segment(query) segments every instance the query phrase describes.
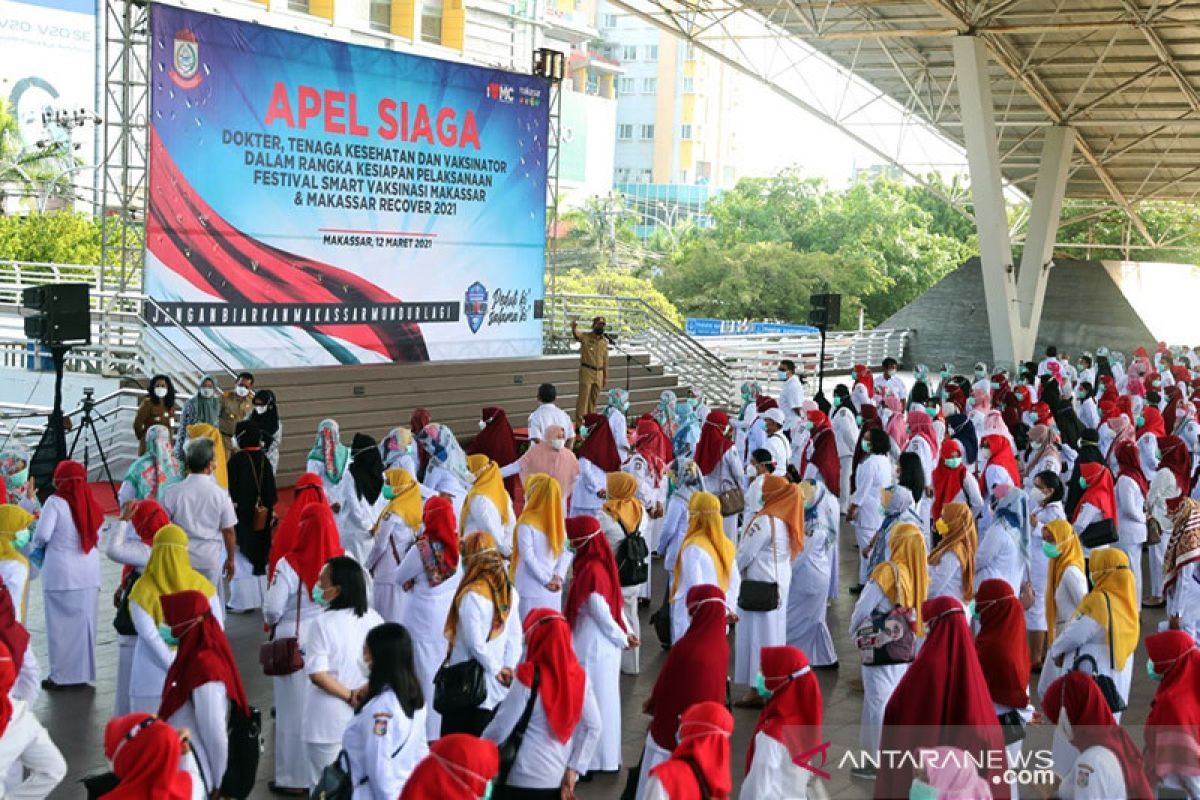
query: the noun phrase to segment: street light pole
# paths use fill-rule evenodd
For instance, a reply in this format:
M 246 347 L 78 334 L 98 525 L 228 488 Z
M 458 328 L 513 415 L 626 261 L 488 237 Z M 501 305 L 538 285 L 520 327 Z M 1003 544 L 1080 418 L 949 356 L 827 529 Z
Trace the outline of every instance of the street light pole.
M 45 209 L 54 186 L 64 177 L 76 172 L 99 169 L 101 165 L 85 165 L 81 166 L 75 166 L 61 172 L 45 184 L 40 196 L 38 206 L 38 214 L 45 213 Z

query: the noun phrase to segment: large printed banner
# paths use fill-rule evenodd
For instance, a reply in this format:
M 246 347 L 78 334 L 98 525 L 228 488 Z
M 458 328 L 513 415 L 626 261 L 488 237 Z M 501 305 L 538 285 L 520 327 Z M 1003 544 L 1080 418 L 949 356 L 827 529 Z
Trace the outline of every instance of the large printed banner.
M 544 267 L 548 87 L 543 79 L 317 38 L 171 7 L 152 8 L 152 107 L 146 273 L 148 319 L 199 363 L 207 361 L 200 345 L 170 323 L 175 319 L 232 366 L 269 367 L 540 355 Z

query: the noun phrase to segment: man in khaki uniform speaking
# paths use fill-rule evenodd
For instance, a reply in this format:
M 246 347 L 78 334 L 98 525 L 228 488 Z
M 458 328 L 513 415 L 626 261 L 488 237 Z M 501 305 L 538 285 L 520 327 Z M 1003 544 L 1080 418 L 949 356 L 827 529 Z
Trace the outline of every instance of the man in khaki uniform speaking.
M 577 328 L 577 320 L 571 320 L 571 331 L 574 339 L 580 343 L 580 353 L 579 388 L 576 413 L 576 425 L 582 424 L 583 418 L 594 411 L 607 380 L 608 352 L 608 340 L 605 335 L 606 321 L 601 315 L 593 318 L 591 331 L 580 334 Z

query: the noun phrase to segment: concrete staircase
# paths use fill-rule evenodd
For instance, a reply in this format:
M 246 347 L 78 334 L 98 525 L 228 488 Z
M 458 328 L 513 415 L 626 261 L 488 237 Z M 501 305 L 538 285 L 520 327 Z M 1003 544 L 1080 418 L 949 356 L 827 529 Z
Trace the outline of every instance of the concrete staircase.
M 281 485 L 290 485 L 302 470 L 319 422 L 328 417 L 338 421 L 344 441 L 348 446 L 355 432 L 364 432 L 379 440 L 394 426 L 407 425 L 411 412 L 420 406 L 429 409 L 433 421 L 449 425 L 465 448 L 476 432 L 482 406 L 503 406 L 514 428 L 525 426 L 528 414 L 535 408 L 537 387 L 546 381 L 558 387 L 558 405 L 574 415 L 577 392 L 578 356 L 565 356 L 485 361 L 327 367 L 256 372 L 256 387 L 270 389 L 277 394 L 284 431 L 279 469 Z M 647 365 L 647 356 L 638 354 L 630 367 L 631 421 L 655 406 L 662 390 L 678 388 L 677 378 L 664 374 L 661 365 Z M 626 359 L 620 355 L 609 360 L 609 385 L 625 387 Z

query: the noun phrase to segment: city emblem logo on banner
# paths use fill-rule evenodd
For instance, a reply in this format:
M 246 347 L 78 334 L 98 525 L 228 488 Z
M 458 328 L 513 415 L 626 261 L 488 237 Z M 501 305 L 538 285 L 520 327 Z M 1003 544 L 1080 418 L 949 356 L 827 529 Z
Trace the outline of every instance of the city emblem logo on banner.
M 514 102 L 514 86 L 492 82 L 486 86 L 486 95 L 488 99 L 504 103 L 511 104 Z
M 173 49 L 173 64 L 170 76 L 173 82 L 182 88 L 189 89 L 195 88 L 201 82 L 199 46 L 195 33 L 185 28 L 177 31 L 174 36 Z
M 469 327 L 472 333 L 477 333 L 482 325 L 488 306 L 488 291 L 480 282 L 476 281 L 467 288 L 464 300 L 464 312 Z

